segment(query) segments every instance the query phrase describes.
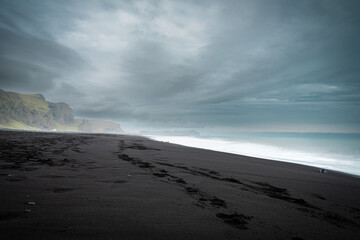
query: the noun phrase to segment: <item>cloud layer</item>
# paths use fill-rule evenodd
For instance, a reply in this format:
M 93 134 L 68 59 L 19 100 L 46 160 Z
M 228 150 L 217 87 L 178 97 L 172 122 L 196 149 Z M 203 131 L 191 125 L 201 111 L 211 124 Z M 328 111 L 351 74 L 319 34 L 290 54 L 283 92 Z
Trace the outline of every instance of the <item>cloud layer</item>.
M 0 87 L 6 90 L 26 92 L 42 92 L 51 101 L 64 101 L 72 105 L 77 116 L 114 120 L 132 128 L 178 128 L 282 131 L 337 131 L 360 132 L 360 67 L 359 1 L 295 1 L 279 0 L 270 2 L 266 1 L 110 1 L 33 1 L 0 1 Z

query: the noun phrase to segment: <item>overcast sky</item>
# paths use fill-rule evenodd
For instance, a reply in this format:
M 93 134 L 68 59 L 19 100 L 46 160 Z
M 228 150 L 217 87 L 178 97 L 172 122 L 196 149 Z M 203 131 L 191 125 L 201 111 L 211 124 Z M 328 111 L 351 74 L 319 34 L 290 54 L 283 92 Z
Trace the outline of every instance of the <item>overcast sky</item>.
M 340 0 L 276 0 L 192 1 L 188 0 L 168 1 L 71 0 L 0 0 L 0 89 L 28 93 L 42 93 L 49 101 L 70 103 L 77 117 L 112 120 L 120 123 L 126 132 L 155 129 L 191 129 L 203 133 L 214 131 L 297 131 L 360 132 L 360 1 Z

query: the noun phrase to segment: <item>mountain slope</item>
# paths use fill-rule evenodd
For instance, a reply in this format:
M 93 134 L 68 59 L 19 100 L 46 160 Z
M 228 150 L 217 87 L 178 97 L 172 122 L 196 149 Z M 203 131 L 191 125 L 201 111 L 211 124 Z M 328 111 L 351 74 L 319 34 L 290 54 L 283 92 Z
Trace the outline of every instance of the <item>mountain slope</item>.
M 74 116 L 73 111 L 69 105 L 65 103 L 52 103 L 46 101 L 43 95 L 39 94 L 24 94 L 12 92 L 6 92 L 0 89 L 0 128 L 31 130 L 47 130 L 56 129 L 59 131 L 104 132 L 111 132 L 116 133 L 123 132 L 119 124 L 107 121 L 75 119 Z

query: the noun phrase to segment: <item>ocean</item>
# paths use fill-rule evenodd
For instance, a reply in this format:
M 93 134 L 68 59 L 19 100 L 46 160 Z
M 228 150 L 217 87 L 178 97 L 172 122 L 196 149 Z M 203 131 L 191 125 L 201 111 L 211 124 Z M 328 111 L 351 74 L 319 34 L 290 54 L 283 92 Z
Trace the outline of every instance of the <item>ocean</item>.
M 338 171 L 360 176 L 360 134 L 324 133 L 273 133 L 241 133 L 222 135 L 203 136 L 199 137 L 187 136 L 174 136 L 154 135 L 148 136 L 155 140 L 168 142 L 193 147 L 249 156 L 281 161 L 296 163 L 330 170 Z

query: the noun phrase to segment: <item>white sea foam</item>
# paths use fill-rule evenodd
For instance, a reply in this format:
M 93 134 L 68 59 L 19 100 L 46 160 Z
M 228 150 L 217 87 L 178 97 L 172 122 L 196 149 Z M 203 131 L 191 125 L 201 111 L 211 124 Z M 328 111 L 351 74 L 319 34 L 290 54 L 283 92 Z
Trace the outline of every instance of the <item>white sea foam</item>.
M 185 146 L 193 147 L 212 150 L 230 153 L 275 160 L 295 163 L 333 170 L 344 172 L 360 176 L 359 160 L 358 156 L 342 154 L 330 153 L 324 151 L 316 152 L 307 150 L 291 149 L 279 146 L 269 145 L 263 143 L 259 143 L 239 141 L 218 139 L 199 138 L 184 136 L 149 136 L 153 139 L 159 141 L 163 141 L 178 144 Z M 271 143 L 271 138 L 267 140 Z

